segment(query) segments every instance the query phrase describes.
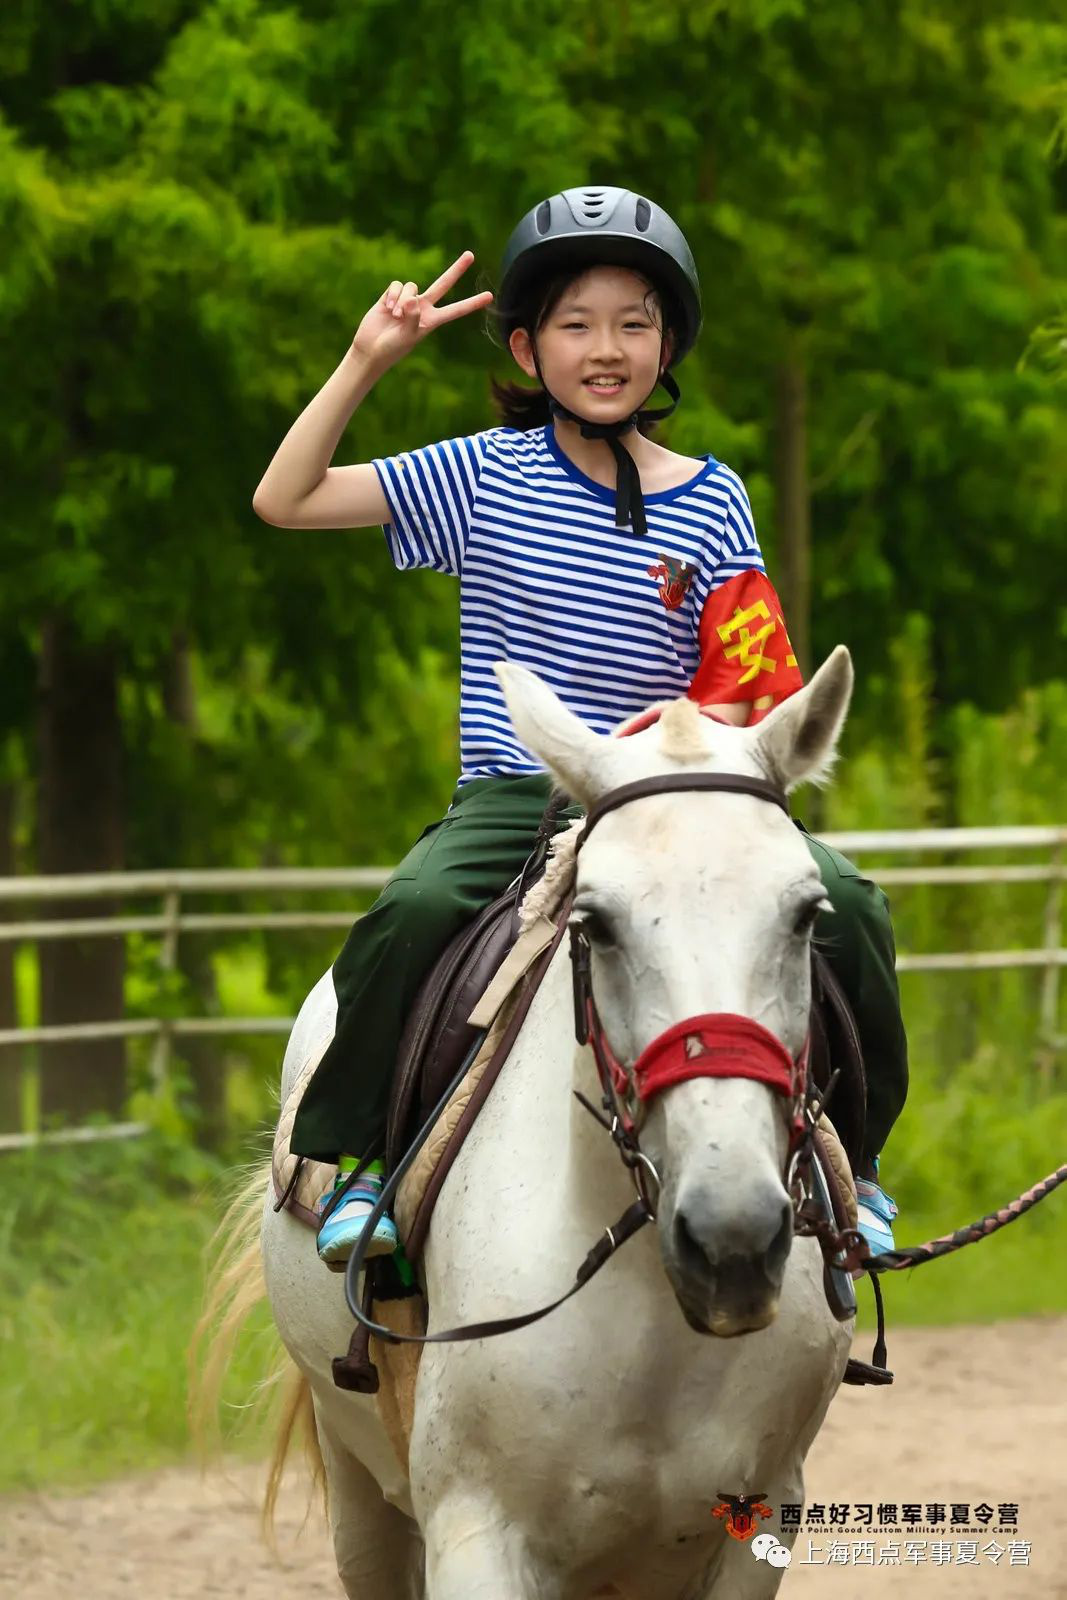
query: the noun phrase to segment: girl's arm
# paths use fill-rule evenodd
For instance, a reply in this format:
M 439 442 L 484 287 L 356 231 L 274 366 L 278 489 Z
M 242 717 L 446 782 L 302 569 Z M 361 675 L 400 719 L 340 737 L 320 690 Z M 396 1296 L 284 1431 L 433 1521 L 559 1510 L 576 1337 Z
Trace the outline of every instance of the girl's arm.
M 279 527 L 374 527 L 388 520 L 390 511 L 375 468 L 369 464 L 335 467 L 329 465 L 349 419 L 381 375 L 353 348 L 290 428 L 265 473 L 253 497 L 253 509 L 262 520 Z
M 723 718 L 723 722 L 733 722 L 734 728 L 743 728 L 752 713 L 753 701 L 732 701 L 726 706 L 712 706 L 706 707 L 718 717 Z M 765 698 L 768 705 L 772 702 L 768 694 Z
M 723 538 L 745 567 L 706 591 L 697 624 L 699 663 L 687 694 L 734 726 L 757 725 L 774 706 L 801 687 L 803 680 L 788 636 L 780 602 L 765 571 L 756 536 L 748 495 L 739 477 L 727 471 L 730 498 L 724 522 Z
M 436 304 L 473 262 L 473 253 L 466 251 L 420 295 L 414 283 L 395 280 L 365 315 L 341 364 L 294 423 L 280 445 L 253 497 L 253 508 L 263 520 L 282 527 L 355 527 L 379 525 L 389 520 L 390 509 L 374 467 L 369 463 L 337 468 L 329 466 L 348 421 L 381 376 L 433 329 L 487 305 L 493 296 L 487 291 L 441 308 Z

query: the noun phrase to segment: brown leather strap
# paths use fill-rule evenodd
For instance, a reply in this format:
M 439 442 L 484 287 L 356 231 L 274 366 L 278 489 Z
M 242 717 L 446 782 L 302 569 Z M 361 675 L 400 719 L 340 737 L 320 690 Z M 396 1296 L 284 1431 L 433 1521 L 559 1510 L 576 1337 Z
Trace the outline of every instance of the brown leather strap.
M 636 799 L 683 791 L 702 791 L 743 794 L 775 803 L 789 816 L 788 800 L 783 790 L 769 781 L 741 774 L 723 773 L 696 773 L 692 774 L 662 775 L 623 785 L 610 791 L 589 810 L 585 827 L 577 840 L 577 849 L 581 848 L 597 821 L 614 809 Z
M 827 1074 L 835 1064 L 841 1066 L 844 1083 L 837 1088 L 837 1103 L 846 1100 L 847 1122 L 841 1110 L 835 1110 L 834 1121 L 854 1173 L 859 1170 L 866 1134 L 866 1075 L 861 1042 L 850 1003 L 827 957 L 813 946 L 812 951 L 813 988 L 823 1003 L 819 1013 L 819 1026 L 826 1052 Z M 838 1050 L 843 1053 L 843 1059 L 837 1060 L 826 1024 L 826 1012 L 833 1017 L 836 1027 Z M 847 1098 L 841 1089 L 847 1086 Z

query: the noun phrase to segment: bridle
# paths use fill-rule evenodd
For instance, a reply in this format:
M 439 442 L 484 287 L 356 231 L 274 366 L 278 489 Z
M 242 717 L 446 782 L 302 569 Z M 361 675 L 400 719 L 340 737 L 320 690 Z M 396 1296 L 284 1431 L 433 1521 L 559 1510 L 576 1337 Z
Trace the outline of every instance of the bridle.
M 809 1071 L 811 1031 L 794 1057 L 773 1034 L 750 1018 L 732 1013 L 702 1013 L 675 1023 L 649 1043 L 629 1069 L 621 1064 L 613 1051 L 600 1018 L 592 986 L 592 952 L 585 915 L 579 910 L 571 912 L 568 922 L 576 1039 L 592 1049 L 602 1092 L 604 1117 L 581 1095 L 582 1102 L 610 1132 L 644 1202 L 654 1218 L 660 1180 L 653 1163 L 640 1146 L 639 1135 L 650 1101 L 665 1089 L 685 1080 L 716 1077 L 746 1078 L 767 1084 L 786 1102 L 788 1142 L 783 1180 L 797 1220 L 806 1199 L 805 1171 L 811 1159 L 813 1137 L 822 1103 L 816 1107 Z M 608 813 L 637 800 L 674 792 L 715 792 L 747 795 L 773 804 L 790 814 L 785 791 L 767 780 L 729 772 L 659 775 L 610 790 L 590 810 L 576 846 L 580 852 L 597 823 Z M 649 1191 L 649 1178 L 655 1183 L 656 1196 Z

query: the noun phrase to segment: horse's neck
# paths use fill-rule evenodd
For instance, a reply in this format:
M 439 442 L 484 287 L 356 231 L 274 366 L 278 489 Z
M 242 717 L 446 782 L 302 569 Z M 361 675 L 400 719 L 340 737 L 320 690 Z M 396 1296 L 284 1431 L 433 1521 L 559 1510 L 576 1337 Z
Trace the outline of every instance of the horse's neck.
M 634 1188 L 608 1134 L 576 1100 L 573 1090 L 578 1087 L 595 1106 L 600 1100 L 593 1066 L 575 1041 L 569 951 L 560 944 L 511 1051 L 440 1192 L 424 1256 L 427 1289 L 438 1327 L 485 1317 L 488 1285 L 496 1285 L 490 1304 L 497 1315 L 518 1313 L 550 1301 L 568 1283 L 589 1249 L 634 1199 Z M 643 1306 L 672 1305 L 664 1293 L 652 1244 L 637 1242 L 614 1269 L 616 1283 L 625 1281 L 628 1295 L 641 1295 Z M 685 1328 L 675 1309 L 672 1323 Z
M 609 1137 L 574 1096 L 578 1087 L 595 1106 L 601 1098 L 588 1052 L 579 1052 L 575 1038 L 569 950 L 565 940 L 557 949 L 503 1070 L 474 1127 L 481 1135 L 472 1148 L 478 1168 L 487 1174 L 476 1181 L 491 1183 L 497 1174 L 506 1188 L 513 1173 L 522 1172 L 543 1192 L 550 1180 L 553 1193 L 559 1195 L 583 1238 L 591 1223 L 595 1231 L 615 1219 L 633 1189 Z

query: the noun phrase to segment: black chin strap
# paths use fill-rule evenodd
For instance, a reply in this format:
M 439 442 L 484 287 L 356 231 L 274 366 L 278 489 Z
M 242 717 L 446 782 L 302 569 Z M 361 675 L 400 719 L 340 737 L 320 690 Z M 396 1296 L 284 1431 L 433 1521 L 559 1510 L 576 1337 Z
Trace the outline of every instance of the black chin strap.
M 582 437 L 606 441 L 615 459 L 617 472 L 615 515 L 615 525 L 620 528 L 631 526 L 635 536 L 647 536 L 647 525 L 639 471 L 632 455 L 620 442 L 620 436 L 642 423 L 664 420 L 673 413 L 680 399 L 680 391 L 672 375 L 664 369 L 658 381 L 671 397 L 671 404 L 657 409 L 640 408 L 625 419 L 614 423 L 593 423 L 567 409 L 547 390 L 535 348 L 533 355 L 536 371 L 548 398 L 549 409 L 554 417 L 578 423 Z

